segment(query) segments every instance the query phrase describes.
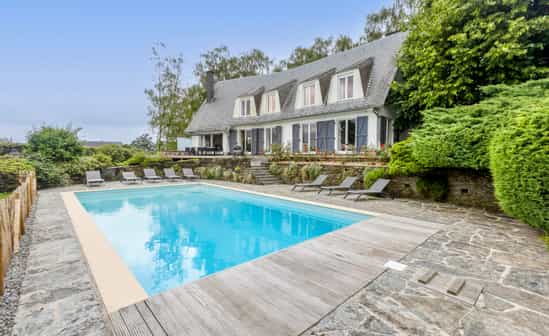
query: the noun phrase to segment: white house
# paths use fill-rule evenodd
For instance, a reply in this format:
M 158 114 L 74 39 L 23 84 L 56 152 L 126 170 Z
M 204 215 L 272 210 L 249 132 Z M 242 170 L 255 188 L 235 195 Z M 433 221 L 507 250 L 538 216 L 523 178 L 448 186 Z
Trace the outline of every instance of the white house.
M 405 38 L 406 33 L 398 33 L 347 51 L 334 54 L 323 59 L 282 72 L 222 81 L 215 83 L 211 72 L 206 83 L 207 99 L 194 116 L 187 130 L 192 136 L 192 147 L 216 147 L 227 154 L 238 144 L 248 154 L 261 154 L 270 152 L 273 144 L 279 144 L 286 147 L 292 152 L 309 153 L 333 152 L 340 153 L 349 153 L 366 148 L 378 149 L 393 142 L 393 126 L 394 112 L 385 103 L 391 84 L 396 74 L 396 56 Z

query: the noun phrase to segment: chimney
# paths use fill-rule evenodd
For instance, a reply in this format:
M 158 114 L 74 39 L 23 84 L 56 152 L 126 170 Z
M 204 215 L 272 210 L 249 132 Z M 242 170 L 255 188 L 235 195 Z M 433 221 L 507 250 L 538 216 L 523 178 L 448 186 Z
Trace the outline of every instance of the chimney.
M 207 102 L 213 102 L 215 98 L 214 86 L 215 84 L 214 72 L 210 70 L 206 72 L 206 75 L 204 85 L 206 92 L 206 98 Z

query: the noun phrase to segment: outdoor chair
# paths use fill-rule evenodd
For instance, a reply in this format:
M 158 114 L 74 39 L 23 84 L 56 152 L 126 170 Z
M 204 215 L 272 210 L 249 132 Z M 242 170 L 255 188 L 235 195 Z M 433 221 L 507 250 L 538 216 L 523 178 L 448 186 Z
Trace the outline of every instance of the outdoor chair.
M 121 182 L 123 183 L 127 183 L 131 184 L 134 183 L 138 183 L 142 180 L 138 177 L 137 177 L 133 171 L 128 171 L 130 172 L 122 172 L 122 177 Z
M 99 171 L 87 171 L 86 174 L 86 185 L 89 186 L 96 186 L 100 185 L 104 183 L 104 179 L 101 176 Z
M 381 179 L 383 178 L 376 180 L 374 184 L 369 188 L 364 190 L 348 190 L 343 198 L 347 198 L 347 196 L 352 195 L 356 195 L 355 199 L 353 200 L 358 201 L 362 195 L 366 196 L 366 197 L 370 195 L 375 196 L 381 196 L 387 194 L 383 191 L 391 181 L 392 180 L 386 179 Z
M 183 176 L 184 178 L 189 179 L 197 179 L 200 177 L 196 175 L 195 175 L 192 169 L 188 168 L 183 168 L 182 170 Z
M 326 175 L 319 175 L 314 181 L 310 183 L 306 183 L 296 184 L 293 186 L 291 190 L 293 191 L 297 188 L 301 188 L 301 190 L 299 191 L 303 191 L 307 188 L 311 188 L 320 189 L 323 183 L 324 183 L 328 176 Z
M 171 181 L 178 180 L 182 179 L 181 178 L 180 176 L 176 174 L 173 168 L 165 168 L 163 169 L 165 177 L 166 178 Z
M 329 191 L 328 195 L 331 195 L 333 191 L 349 191 L 358 178 L 359 177 L 346 177 L 339 185 L 333 186 L 322 186 L 318 192 L 319 195 L 322 191 Z
M 145 168 L 144 170 L 143 168 L 144 178 L 147 180 L 153 182 L 157 182 L 161 180 L 161 177 L 157 175 L 154 169 L 149 168 Z

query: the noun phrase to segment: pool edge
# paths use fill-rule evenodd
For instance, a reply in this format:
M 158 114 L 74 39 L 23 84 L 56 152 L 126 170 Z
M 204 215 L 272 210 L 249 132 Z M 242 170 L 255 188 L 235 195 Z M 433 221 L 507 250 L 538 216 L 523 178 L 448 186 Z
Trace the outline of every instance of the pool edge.
M 112 246 L 106 237 L 100 230 L 91 216 L 83 207 L 77 198 L 75 192 L 62 192 L 61 196 L 72 223 L 73 228 L 78 239 L 85 258 L 102 300 L 108 312 L 112 313 L 122 308 L 146 299 L 148 296 L 146 292 L 131 272 L 128 267 Z

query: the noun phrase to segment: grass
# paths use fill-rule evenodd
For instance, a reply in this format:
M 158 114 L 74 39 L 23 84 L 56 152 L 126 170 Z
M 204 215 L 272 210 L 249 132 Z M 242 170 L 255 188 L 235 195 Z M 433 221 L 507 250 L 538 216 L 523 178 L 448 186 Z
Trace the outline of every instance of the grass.
M 0 200 L 8 197 L 11 193 L 6 192 L 2 192 L 1 194 L 0 192 Z
M 545 243 L 548 250 L 549 250 L 549 233 L 543 233 L 541 238 Z

